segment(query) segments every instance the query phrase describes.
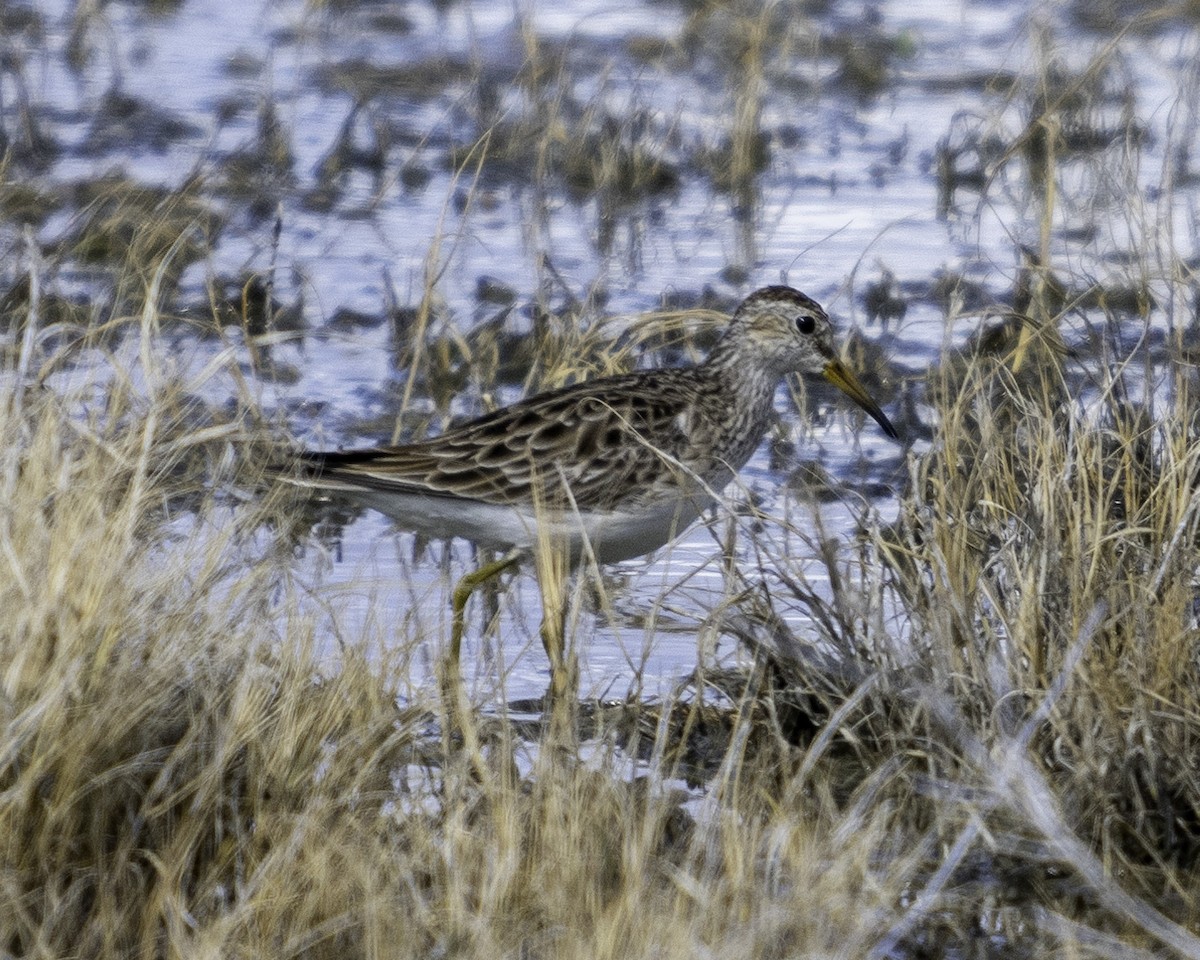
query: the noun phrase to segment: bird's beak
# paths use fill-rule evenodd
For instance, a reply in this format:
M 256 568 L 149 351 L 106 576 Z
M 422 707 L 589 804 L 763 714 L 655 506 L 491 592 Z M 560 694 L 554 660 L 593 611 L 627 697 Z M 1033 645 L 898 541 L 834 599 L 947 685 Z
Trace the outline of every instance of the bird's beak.
M 844 392 L 868 413 L 883 429 L 888 436 L 898 440 L 898 433 L 881 409 L 851 372 L 840 360 L 835 358 L 829 361 L 822 371 L 825 378 Z

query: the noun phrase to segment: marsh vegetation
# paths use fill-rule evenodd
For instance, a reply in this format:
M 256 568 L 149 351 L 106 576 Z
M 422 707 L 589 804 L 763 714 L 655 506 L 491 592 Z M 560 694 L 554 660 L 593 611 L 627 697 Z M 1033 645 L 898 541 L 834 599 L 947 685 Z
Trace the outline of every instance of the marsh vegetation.
M 902 24 L 899 11 L 749 3 L 654 3 L 620 31 L 456 3 L 336 3 L 258 14 L 263 37 L 230 43 L 192 109 L 146 97 L 143 66 L 199 15 L 184 3 L 1 8 L 0 391 L 0 951 L 15 957 L 1200 956 L 1200 334 L 1195 241 L 1198 28 L 1188 11 L 1076 2 L 1050 13 L 966 6 L 955 30 L 998 16 L 969 40 L 980 61 L 947 68 L 934 24 Z M 514 668 L 537 631 L 517 590 L 471 607 L 478 672 L 468 694 L 486 765 L 481 772 L 444 733 L 444 710 L 430 666 L 448 631 L 446 598 L 467 548 L 414 542 L 342 507 L 320 511 L 263 483 L 262 464 L 287 452 L 289 432 L 346 444 L 415 436 L 537 388 L 702 353 L 738 293 L 783 271 L 845 319 L 848 359 L 908 438 L 902 449 L 873 442 L 821 391 L 780 392 L 780 420 L 762 462 L 691 541 L 653 562 L 579 574 L 570 597 L 573 648 L 625 673 L 582 688 L 573 743 L 545 744 L 536 668 Z M 383 530 L 396 547 L 386 578 L 352 598 L 325 575 Z M 646 666 L 667 638 L 688 656 L 666 676 Z M 1017 25 L 1022 59 L 983 56 Z M 888 112 L 925 120 L 899 131 Z

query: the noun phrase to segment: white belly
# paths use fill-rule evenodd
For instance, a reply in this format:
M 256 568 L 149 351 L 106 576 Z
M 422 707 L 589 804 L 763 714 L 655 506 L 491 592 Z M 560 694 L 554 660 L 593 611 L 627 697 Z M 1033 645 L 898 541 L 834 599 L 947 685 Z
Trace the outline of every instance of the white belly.
M 699 493 L 673 501 L 627 511 L 581 514 L 571 511 L 555 511 L 537 515 L 528 508 L 498 505 L 420 494 L 401 495 L 360 489 L 352 490 L 341 489 L 337 492 L 395 519 L 403 527 L 436 539 L 460 537 L 490 548 L 532 550 L 538 545 L 539 526 L 552 543 L 565 544 L 574 563 L 591 551 L 599 563 L 610 563 L 647 554 L 681 534 L 713 500 Z

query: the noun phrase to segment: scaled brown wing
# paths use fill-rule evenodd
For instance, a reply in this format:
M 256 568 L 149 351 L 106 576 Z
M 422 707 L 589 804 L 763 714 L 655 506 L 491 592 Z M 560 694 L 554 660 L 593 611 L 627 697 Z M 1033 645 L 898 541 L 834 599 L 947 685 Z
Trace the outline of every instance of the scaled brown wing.
M 527 503 L 534 499 L 534 479 L 542 485 L 539 497 L 561 500 L 563 481 L 569 486 L 572 501 L 578 509 L 611 509 L 632 490 L 643 492 L 687 448 L 682 415 L 689 413 L 689 369 L 655 371 L 652 389 L 647 389 L 646 372 L 576 384 L 537 396 L 458 427 L 430 440 L 403 446 L 304 456 L 311 468 L 322 476 L 377 490 L 468 498 L 498 504 Z

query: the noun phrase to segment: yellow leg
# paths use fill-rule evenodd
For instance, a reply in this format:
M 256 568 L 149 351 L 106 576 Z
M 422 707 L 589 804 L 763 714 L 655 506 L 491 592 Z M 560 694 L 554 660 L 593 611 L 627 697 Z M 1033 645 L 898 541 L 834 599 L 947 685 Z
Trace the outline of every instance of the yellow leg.
M 460 663 L 462 638 L 465 631 L 465 610 L 471 595 L 477 587 L 520 562 L 521 553 L 514 551 L 499 559 L 465 575 L 458 581 L 452 594 L 452 617 L 450 645 L 442 667 L 441 683 L 443 700 L 447 711 L 445 734 L 447 748 L 452 732 L 461 732 L 466 750 L 477 767 L 482 763 L 473 727 L 470 723 L 461 681 Z
M 566 610 L 565 605 L 555 605 L 543 603 L 543 616 L 540 632 L 544 648 L 550 664 L 551 674 L 550 696 L 554 702 L 572 696 L 576 682 L 574 663 L 568 663 L 565 639 L 565 628 Z
M 452 628 L 446 668 L 451 678 L 458 680 L 462 638 L 465 630 L 465 610 L 471 595 L 480 585 L 516 565 L 521 555 L 515 551 L 497 560 L 465 575 L 456 584 L 452 596 Z

